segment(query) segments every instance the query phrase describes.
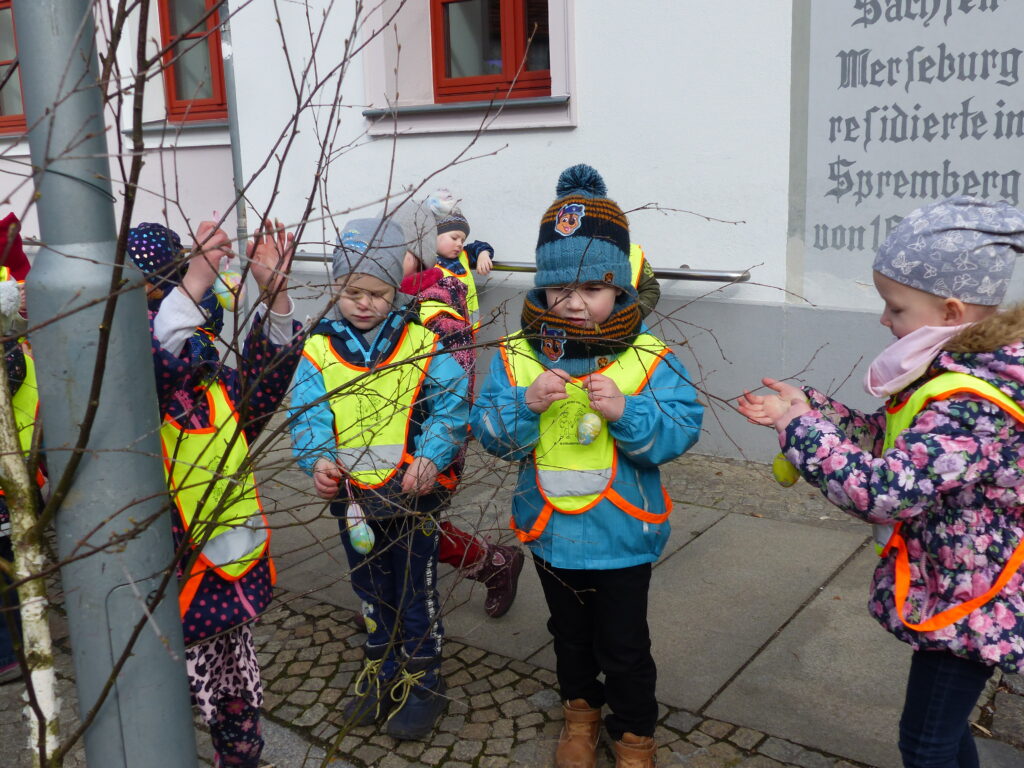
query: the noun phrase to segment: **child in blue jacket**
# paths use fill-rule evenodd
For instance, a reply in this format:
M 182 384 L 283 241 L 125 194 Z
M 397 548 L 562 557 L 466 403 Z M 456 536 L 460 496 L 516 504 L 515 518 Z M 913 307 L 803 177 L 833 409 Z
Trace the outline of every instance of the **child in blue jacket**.
M 582 165 L 567 169 L 558 180 L 557 198 L 542 218 L 536 254 L 536 287 L 524 300 L 521 331 L 503 339 L 471 418 L 473 433 L 488 452 L 521 464 L 512 510 L 512 528 L 531 549 L 548 604 L 565 722 L 555 756 L 558 768 L 593 766 L 603 704 L 611 710 L 605 722 L 620 761 L 653 766 L 658 706 L 655 697 L 656 667 L 650 651 L 646 606 L 652 567 L 668 540 L 671 503 L 660 481 L 659 465 L 680 456 L 698 440 L 703 411 L 683 365 L 664 343 L 647 333 L 630 276 L 628 223 L 621 209 L 606 196 L 605 184 L 595 169 Z
M 448 503 L 455 483 L 449 469 L 467 435 L 469 413 L 467 378 L 461 366 L 440 347 L 438 337 L 420 324 L 416 311 L 408 307 L 409 296 L 399 293 L 407 240 L 400 227 L 388 219 L 351 220 L 344 228 L 334 253 L 335 307 L 310 333 L 296 375 L 291 407 L 293 450 L 300 466 L 313 476 L 316 493 L 332 502 L 351 570 L 352 587 L 361 601 L 367 632 L 364 668 L 355 682 L 356 697 L 344 710 L 349 723 L 363 725 L 387 721 L 386 732 L 395 739 L 425 739 L 446 706 L 440 668 L 443 633 L 437 587 L 438 527 L 436 516 Z M 373 534 L 371 549 L 350 535 L 349 508 L 357 506 Z

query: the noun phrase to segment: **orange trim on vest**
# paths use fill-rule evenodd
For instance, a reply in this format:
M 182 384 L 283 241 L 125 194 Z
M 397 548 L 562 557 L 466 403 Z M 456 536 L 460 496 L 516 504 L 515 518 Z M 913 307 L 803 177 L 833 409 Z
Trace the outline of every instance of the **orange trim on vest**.
M 181 585 L 179 596 L 179 611 L 183 620 L 195 597 L 204 574 L 210 567 L 208 562 L 199 557 Z
M 905 541 L 900 533 L 901 524 L 897 524 L 882 554 L 886 557 L 892 549 L 896 549 L 894 595 L 896 608 L 903 624 L 910 629 L 927 632 L 939 630 L 962 619 L 997 596 L 1024 563 L 1024 540 L 1018 545 L 1000 574 L 988 591 L 970 600 L 945 610 L 920 623 L 910 623 L 904 617 L 904 608 L 909 591 L 910 577 L 909 555 Z
M 895 582 L 894 589 L 895 606 L 901 621 L 909 629 L 925 632 L 936 631 L 959 621 L 998 595 L 1024 562 L 1024 540 L 1017 546 L 993 585 L 984 593 L 965 602 L 947 609 L 920 623 L 910 623 L 903 616 L 910 583 L 910 568 L 908 547 L 901 533 L 902 523 L 896 523 L 881 556 L 885 557 L 895 548 L 896 556 L 894 567 Z M 1024 410 L 1017 406 L 1012 411 L 1006 403 L 995 400 L 984 391 L 967 386 L 961 386 L 930 396 L 922 405 L 922 410 L 931 402 L 947 399 L 956 394 L 966 393 L 975 395 L 996 405 L 1020 422 L 1024 424 Z M 909 402 L 909 398 L 898 405 L 886 408 L 887 413 L 897 413 Z

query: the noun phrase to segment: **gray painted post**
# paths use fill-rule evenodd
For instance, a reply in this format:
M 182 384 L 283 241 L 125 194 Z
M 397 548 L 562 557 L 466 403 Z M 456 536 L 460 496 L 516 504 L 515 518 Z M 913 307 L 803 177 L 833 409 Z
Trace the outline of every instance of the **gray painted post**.
M 91 0 L 16 0 L 13 4 L 19 39 L 19 56 L 43 247 L 36 256 L 28 286 L 31 325 L 62 315 L 68 317 L 32 333 L 51 483 L 59 479 L 68 461 L 89 399 L 105 302 L 75 310 L 109 294 L 116 244 L 114 210 L 97 62 Z M 172 543 L 158 432 L 159 423 L 144 294 L 136 288 L 118 298 L 103 375 L 98 416 L 71 489 L 56 516 L 58 550 L 62 559 L 100 547 L 121 533 L 138 533 L 115 547 L 66 563 L 61 569 L 81 714 L 91 710 L 134 628 L 144 614 L 142 601 L 158 584 L 172 558 Z M 84 737 L 88 765 L 115 768 L 189 768 L 197 765 L 175 584 L 172 578 L 168 597 L 156 606 L 116 684 Z M 138 271 L 125 276 L 138 281 Z

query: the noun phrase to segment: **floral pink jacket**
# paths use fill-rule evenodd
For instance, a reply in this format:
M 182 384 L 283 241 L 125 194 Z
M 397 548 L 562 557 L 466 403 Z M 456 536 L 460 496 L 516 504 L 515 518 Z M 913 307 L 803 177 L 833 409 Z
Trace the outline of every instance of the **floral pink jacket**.
M 885 421 L 884 408 L 870 415 L 854 411 L 814 390 L 806 389 L 813 410 L 791 423 L 780 440 L 787 458 L 840 509 L 871 524 L 901 522 L 910 560 L 910 588 L 903 616 L 913 624 L 988 591 L 1024 535 L 1024 427 L 993 403 L 965 394 L 928 404 L 888 452 L 881 452 Z M 916 649 L 941 649 L 1012 672 L 1024 673 L 1024 569 L 1018 570 L 997 597 L 950 626 L 932 632 L 919 632 L 903 626 L 894 602 L 894 552 L 890 552 L 876 567 L 868 610 L 887 630 Z M 903 399 L 926 380 L 944 371 L 967 373 L 992 383 L 1024 405 L 1024 309 L 998 314 L 966 330 L 949 344 L 960 351 L 940 353 L 925 376 L 895 397 Z

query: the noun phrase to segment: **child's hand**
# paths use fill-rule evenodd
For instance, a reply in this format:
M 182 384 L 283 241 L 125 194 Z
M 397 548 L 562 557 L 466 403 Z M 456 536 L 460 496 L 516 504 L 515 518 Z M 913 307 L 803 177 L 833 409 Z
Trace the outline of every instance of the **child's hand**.
M 259 287 L 260 291 L 273 299 L 272 309 L 280 314 L 286 314 L 290 305 L 286 294 L 291 263 L 295 248 L 293 233 L 286 233 L 282 224 L 278 221 L 272 222 L 268 219 L 263 222 L 263 228 L 255 233 L 254 240 L 247 242 L 246 254 L 250 261 L 250 269 Z
M 429 459 L 422 457 L 416 457 L 406 470 L 402 480 L 402 491 L 407 494 L 422 495 L 429 492 L 435 484 L 439 471 L 435 464 Z
M 476 240 L 464 246 L 465 251 L 469 254 L 476 260 L 476 271 L 479 275 L 484 276 L 488 274 L 492 269 L 493 247 L 487 242 Z
M 590 400 L 590 407 L 602 416 L 609 422 L 614 422 L 622 417 L 625 407 L 625 397 L 615 382 L 610 378 L 601 374 L 592 374 L 584 379 L 584 387 L 588 392 Z
M 322 498 L 330 500 L 337 496 L 342 478 L 342 472 L 336 463 L 324 458 L 316 460 L 313 471 L 313 478 L 316 494 Z
M 757 395 L 746 392 L 737 401 L 738 410 L 752 423 L 768 426 L 774 426 L 779 432 L 784 431 L 789 422 L 811 409 L 801 388 L 769 378 L 763 378 L 761 382 L 778 394 Z
M 219 271 L 221 259 L 232 255 L 231 241 L 227 234 L 212 221 L 202 221 L 196 231 L 196 242 L 192 253 L 189 257 L 189 264 L 185 275 L 180 286 L 196 304 L 200 303 L 216 279 Z
M 572 381 L 568 373 L 559 369 L 547 369 L 527 388 L 525 395 L 525 403 L 532 412 L 539 414 L 547 410 L 553 402 L 567 398 L 566 384 Z

